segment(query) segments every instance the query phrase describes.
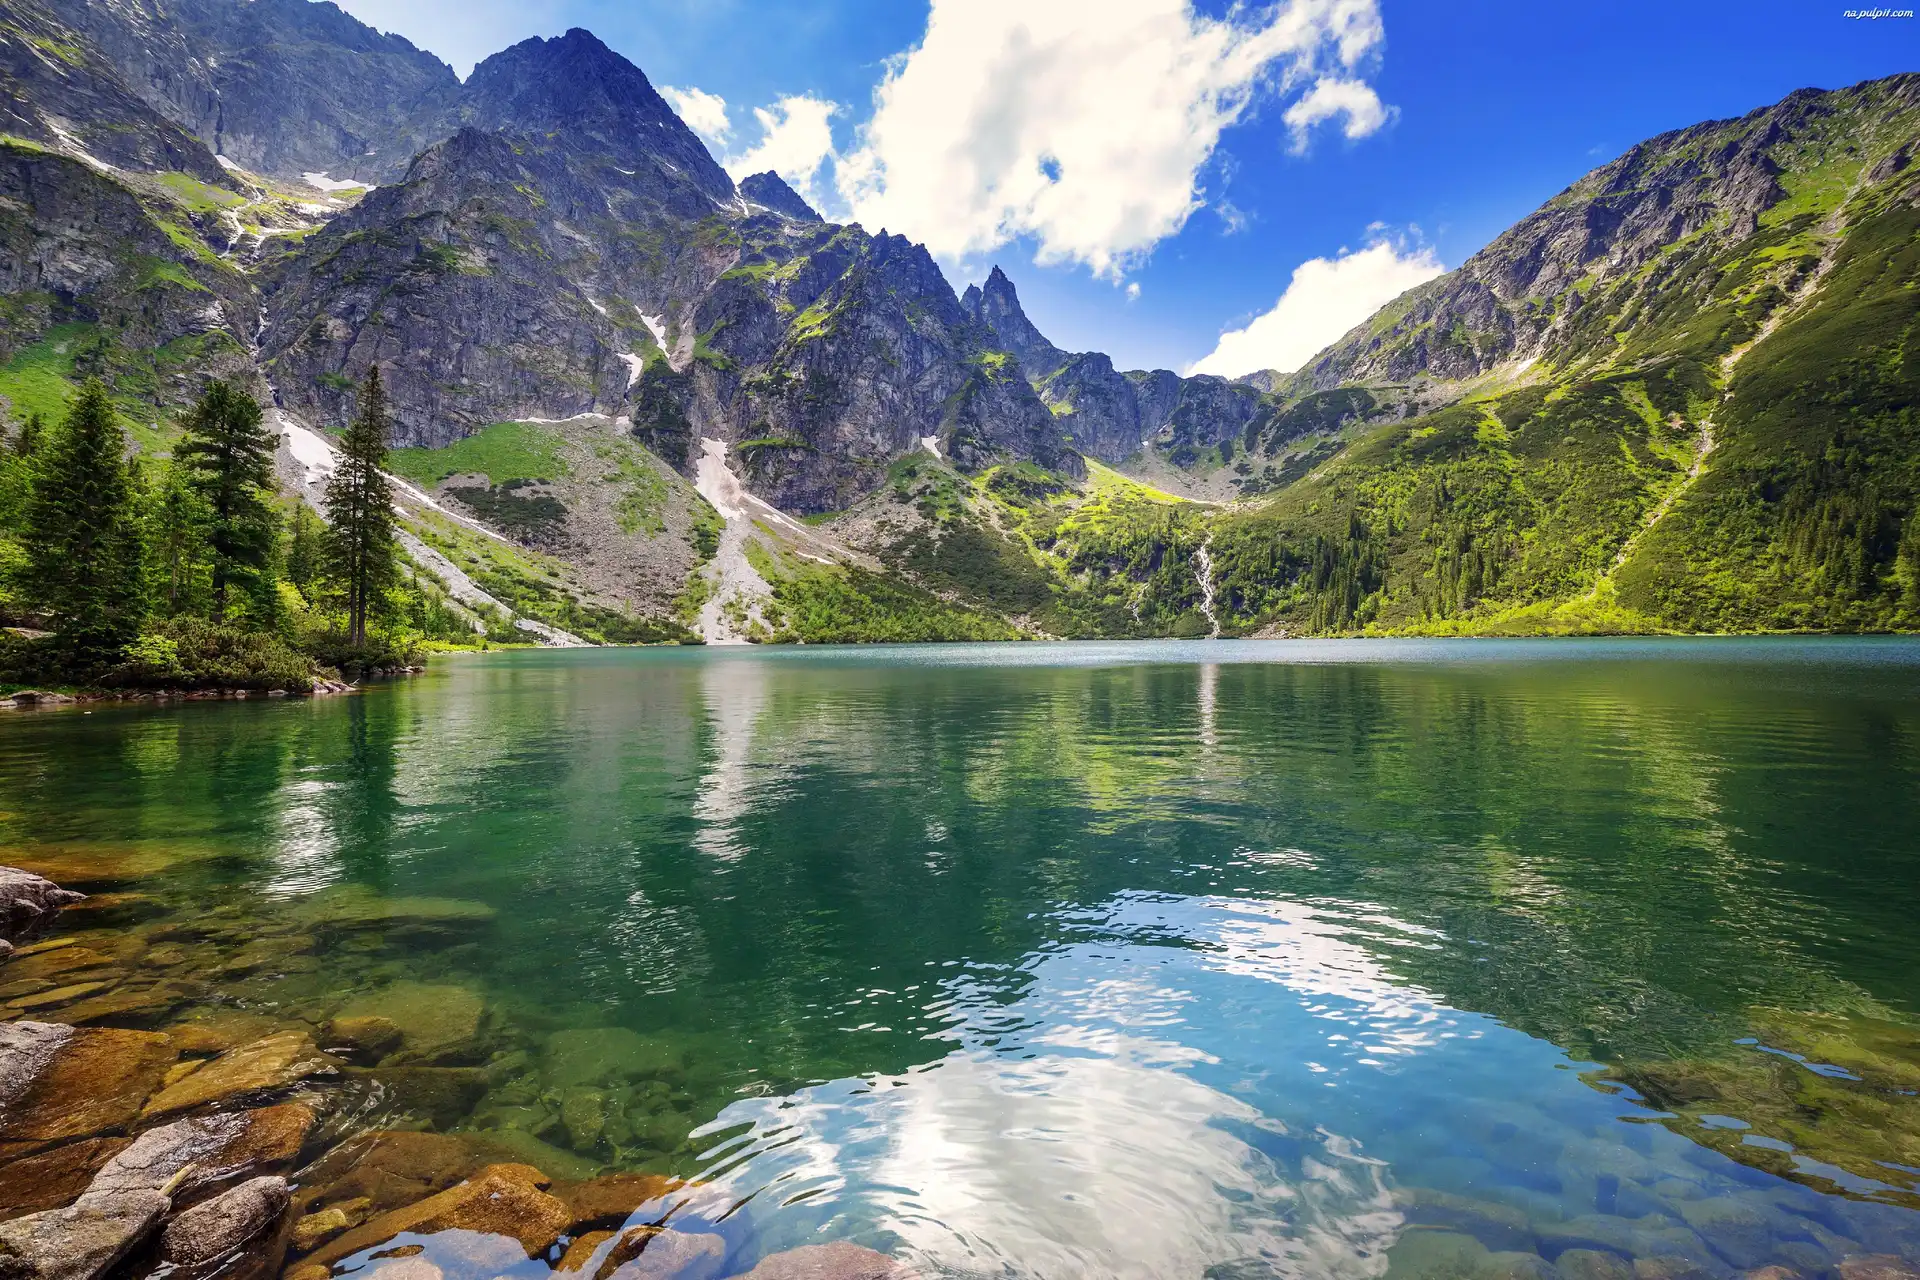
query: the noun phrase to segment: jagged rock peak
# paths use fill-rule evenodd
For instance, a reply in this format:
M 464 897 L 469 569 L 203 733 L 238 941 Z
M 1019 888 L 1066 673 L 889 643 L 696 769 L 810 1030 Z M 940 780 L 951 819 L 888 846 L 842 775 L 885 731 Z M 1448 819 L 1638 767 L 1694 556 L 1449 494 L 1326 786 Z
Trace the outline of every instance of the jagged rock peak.
M 1002 347 L 1016 356 L 1030 376 L 1038 377 L 1054 370 L 1066 361 L 1067 355 L 1051 343 L 1024 314 L 1013 283 L 997 264 L 981 289 L 968 289 L 967 311 L 994 331 Z
M 564 133 L 573 148 L 596 150 L 614 156 L 650 155 L 675 166 L 716 202 L 733 198 L 733 181 L 635 65 L 582 28 L 551 39 L 530 38 L 480 62 L 464 87 L 463 117 L 482 128 L 521 132 L 536 136 Z
M 743 178 L 738 185 L 739 194 L 749 201 L 798 221 L 818 223 L 825 221 L 801 196 L 774 171 L 770 170 Z

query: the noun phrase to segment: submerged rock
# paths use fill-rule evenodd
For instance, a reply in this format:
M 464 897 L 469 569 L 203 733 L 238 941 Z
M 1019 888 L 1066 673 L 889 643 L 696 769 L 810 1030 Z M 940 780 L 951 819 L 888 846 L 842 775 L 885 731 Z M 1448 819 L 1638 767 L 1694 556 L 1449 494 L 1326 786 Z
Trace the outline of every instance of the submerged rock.
M 468 1180 L 419 1202 L 385 1213 L 331 1241 L 307 1260 L 328 1264 L 404 1233 L 425 1235 L 454 1230 L 506 1237 L 518 1242 L 526 1258 L 548 1250 L 570 1226 L 571 1216 L 565 1204 L 540 1188 L 548 1184 L 543 1174 L 527 1165 L 487 1165 Z
M 399 1026 L 384 1016 L 372 1015 L 335 1016 L 326 1028 L 326 1038 L 329 1044 L 366 1055 L 373 1061 L 398 1048 L 403 1040 L 404 1034 Z
M 686 1049 L 670 1041 L 648 1037 L 622 1027 L 600 1027 L 559 1031 L 547 1038 L 546 1073 L 551 1082 L 562 1089 L 620 1083 L 646 1079 L 679 1079 L 686 1070 Z
M 61 1142 L 122 1132 L 131 1126 L 177 1056 L 169 1038 L 161 1034 L 105 1028 L 71 1028 L 24 1022 L 0 1026 L 0 1141 L 25 1154 Z
M 42 876 L 13 867 L 0 866 L 0 938 L 13 939 L 24 933 L 49 922 L 62 907 L 85 900 L 85 894 L 63 888 Z
M 0 1165 L 0 1220 L 70 1205 L 85 1191 L 101 1167 L 128 1145 L 128 1139 L 111 1136 L 68 1143 L 44 1152 Z
M 593 1274 L 612 1280 L 712 1280 L 723 1270 L 726 1254 L 725 1242 L 720 1236 L 709 1233 L 689 1233 L 668 1228 L 646 1227 L 627 1232 L 595 1267 Z
M 1619 1255 L 1601 1250 L 1575 1249 L 1562 1253 L 1556 1261 L 1556 1268 L 1562 1280 L 1634 1280 L 1634 1271 Z
M 348 1082 L 371 1090 L 374 1104 L 387 1114 L 402 1115 L 426 1121 L 440 1129 L 448 1129 L 470 1114 L 486 1090 L 486 1077 L 480 1069 L 468 1067 L 411 1067 L 347 1068 Z
M 427 897 L 386 897 L 355 885 L 318 894 L 296 907 L 292 914 L 297 921 L 318 928 L 336 930 L 382 929 L 392 931 L 446 932 L 482 927 L 492 923 L 498 914 L 493 907 L 474 901 Z
M 106 1273 L 152 1232 L 171 1205 L 167 1195 L 152 1191 L 83 1197 L 82 1203 L 0 1223 L 0 1277 L 4 1280 L 92 1280 Z
M 308 1035 L 298 1032 L 284 1032 L 231 1049 L 167 1088 L 149 1102 L 143 1115 L 156 1117 L 238 1097 L 284 1089 L 314 1075 L 335 1073 L 342 1064 L 317 1049 Z
M 874 1250 L 846 1242 L 836 1242 L 830 1244 L 804 1246 L 777 1254 L 763 1260 L 748 1275 L 748 1280 L 909 1280 L 917 1274 L 904 1264 Z
M 263 1235 L 282 1218 L 291 1200 L 288 1185 L 284 1178 L 268 1176 L 249 1180 L 176 1216 L 166 1227 L 161 1242 L 163 1259 L 171 1264 L 193 1266 L 216 1261 Z
M 480 996 L 464 986 L 403 981 L 351 1001 L 332 1022 L 335 1030 L 346 1024 L 350 1031 L 374 1032 L 382 1021 L 399 1031 L 405 1061 L 429 1063 L 444 1054 L 471 1046 L 478 1033 L 485 1006 Z
M 622 1228 L 640 1207 L 661 1200 L 683 1184 L 678 1180 L 661 1175 L 637 1174 L 616 1174 L 587 1181 L 555 1184 L 553 1194 L 567 1204 L 572 1216 L 570 1234 L 578 1235 L 600 1229 L 615 1230 Z
M 1839 1280 L 1920 1280 L 1920 1264 L 1891 1255 L 1866 1255 L 1846 1258 L 1835 1268 Z

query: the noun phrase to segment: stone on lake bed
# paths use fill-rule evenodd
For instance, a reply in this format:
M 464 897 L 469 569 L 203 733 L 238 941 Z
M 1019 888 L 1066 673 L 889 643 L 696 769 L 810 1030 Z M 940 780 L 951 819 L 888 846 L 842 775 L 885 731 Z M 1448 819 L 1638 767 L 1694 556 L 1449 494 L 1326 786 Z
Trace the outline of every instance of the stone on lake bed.
M 374 929 L 444 931 L 483 926 L 494 922 L 498 911 L 486 904 L 467 900 L 431 897 L 386 897 L 356 885 L 318 893 L 296 906 L 290 914 L 301 924 L 339 930 Z
M 80 1140 L 0 1165 L 0 1220 L 69 1205 L 85 1191 L 99 1169 L 129 1143 L 127 1138 L 113 1137 Z
M 383 1020 L 400 1032 L 405 1053 L 409 1059 L 426 1058 L 471 1043 L 478 1034 L 485 1005 L 479 994 L 458 985 L 400 981 L 376 991 L 355 997 L 336 1015 L 332 1026 L 371 1030 L 366 1020 Z
M 377 1058 L 398 1048 L 405 1036 L 398 1024 L 383 1016 L 373 1015 L 350 1015 L 334 1017 L 326 1027 L 325 1035 L 329 1045 L 335 1045 Z
M 520 1164 L 484 1166 L 468 1180 L 410 1205 L 382 1214 L 332 1240 L 309 1258 L 311 1262 L 329 1264 L 405 1233 L 422 1236 L 453 1230 L 505 1237 L 518 1242 L 524 1258 L 535 1256 L 550 1248 L 570 1226 L 571 1214 L 562 1201 L 540 1189 L 547 1181 L 539 1171 Z
M 723 1269 L 727 1251 L 723 1238 L 715 1234 L 686 1232 L 668 1228 L 645 1227 L 626 1232 L 595 1268 L 595 1277 L 607 1272 L 607 1280 L 713 1280 Z
M 560 1031 L 549 1036 L 546 1048 L 546 1076 L 560 1088 L 624 1083 L 642 1079 L 675 1079 L 685 1074 L 686 1054 L 684 1047 L 667 1040 L 651 1038 L 624 1027 L 599 1027 Z
M 485 1072 L 473 1067 L 382 1067 L 374 1068 L 346 1068 L 348 1083 L 371 1087 L 382 1113 L 397 1113 L 428 1122 L 438 1129 L 448 1129 L 470 1114 L 486 1090 Z
M 570 1235 L 599 1229 L 618 1230 L 642 1207 L 661 1200 L 684 1184 L 661 1174 L 614 1174 L 581 1182 L 556 1183 L 552 1193 L 567 1204 L 572 1215 Z
M 0 1267 L 11 1280 L 91 1280 L 105 1274 L 151 1233 L 171 1206 L 167 1196 L 155 1191 L 137 1191 L 82 1199 L 81 1203 L 0 1223 Z
M 748 1280 L 910 1280 L 917 1275 L 911 1268 L 877 1251 L 846 1242 L 804 1246 L 773 1255 L 763 1260 L 748 1273 Z
M 143 1114 L 152 1118 L 232 1098 L 286 1088 L 313 1075 L 334 1072 L 342 1064 L 317 1049 L 308 1035 L 300 1032 L 283 1032 L 228 1050 L 197 1071 L 163 1090 L 149 1102 Z
M 1920 1280 L 1920 1264 L 1892 1255 L 1855 1255 L 1842 1260 L 1835 1270 L 1839 1280 Z
M 110 988 L 115 984 L 108 980 L 96 980 L 59 987 L 30 995 L 19 997 L 9 1002 L 8 1007 L 23 1011 L 28 1011 L 67 1004 Z
M 284 1215 L 291 1199 L 287 1181 L 278 1176 L 263 1176 L 244 1182 L 179 1214 L 168 1224 L 161 1238 L 163 1260 L 176 1265 L 195 1266 L 219 1260 L 262 1235 Z
M 149 1023 L 165 1016 L 190 998 L 186 991 L 170 982 L 147 985 L 125 984 L 103 994 L 92 995 L 61 1008 L 58 1015 L 65 1021 L 77 1025 L 127 1018 Z
M 1634 1273 L 1630 1265 L 1617 1254 L 1599 1250 L 1575 1249 L 1563 1253 L 1556 1261 L 1556 1269 L 1563 1280 L 1634 1280 Z
M 33 1147 L 124 1131 L 136 1118 L 177 1056 L 167 1035 L 107 1028 L 66 1028 L 43 1023 L 21 1022 L 0 1026 L 0 1143 Z

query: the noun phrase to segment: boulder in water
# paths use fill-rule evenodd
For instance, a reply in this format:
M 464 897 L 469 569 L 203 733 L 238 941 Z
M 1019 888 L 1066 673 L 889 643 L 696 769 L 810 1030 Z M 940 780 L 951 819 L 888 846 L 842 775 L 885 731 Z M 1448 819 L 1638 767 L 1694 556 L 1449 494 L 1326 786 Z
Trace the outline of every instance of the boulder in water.
M 308 1035 L 300 1032 L 282 1032 L 227 1051 L 198 1070 L 168 1086 L 148 1103 L 143 1115 L 157 1117 L 239 1097 L 287 1088 L 310 1076 L 335 1073 L 342 1064 L 317 1049 Z
M 129 1129 L 177 1056 L 170 1040 L 163 1034 L 105 1028 L 73 1028 L 34 1021 L 0 1025 L 0 1142 L 22 1155 L 63 1142 L 123 1132 Z
M 66 889 L 39 875 L 12 867 L 0 867 L 0 937 L 11 939 L 51 920 L 61 907 L 84 900 L 86 895 Z
M 85 1197 L 77 1204 L 0 1223 L 0 1274 L 11 1280 L 91 1280 L 104 1275 L 152 1232 L 170 1207 L 168 1196 L 152 1190 Z
M 315 1120 L 313 1111 L 297 1103 L 253 1110 L 182 1119 L 142 1133 L 133 1143 L 114 1156 L 95 1178 L 90 1189 L 94 1193 L 167 1189 L 184 1198 L 240 1180 L 290 1168 Z
M 548 1250 L 570 1226 L 571 1214 L 563 1202 L 542 1190 L 548 1179 L 527 1165 L 497 1164 L 484 1167 L 470 1179 L 411 1205 L 385 1213 L 331 1241 L 310 1257 L 308 1262 L 329 1264 L 404 1233 L 422 1235 L 454 1230 L 511 1238 L 529 1258 Z
M 179 1214 L 167 1226 L 160 1241 L 165 1262 L 185 1266 L 198 1266 L 217 1261 L 259 1238 L 280 1220 L 287 1210 L 291 1198 L 287 1181 L 277 1176 L 263 1176 L 244 1182 Z

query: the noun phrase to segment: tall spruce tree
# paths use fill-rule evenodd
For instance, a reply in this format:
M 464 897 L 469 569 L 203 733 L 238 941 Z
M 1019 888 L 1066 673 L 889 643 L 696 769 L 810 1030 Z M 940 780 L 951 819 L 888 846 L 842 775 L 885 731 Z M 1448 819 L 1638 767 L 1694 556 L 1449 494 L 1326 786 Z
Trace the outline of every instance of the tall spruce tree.
M 141 553 L 123 435 L 103 385 L 90 379 L 74 402 L 62 429 L 40 443 L 24 529 L 29 558 L 25 583 L 29 600 L 52 620 L 60 645 L 78 675 L 88 673 L 117 661 L 124 646 L 136 636 L 144 614 Z
M 188 483 L 204 502 L 207 513 L 206 539 L 211 565 L 212 611 L 217 621 L 226 619 L 231 588 L 237 586 L 254 596 L 260 593 L 273 551 L 274 517 L 266 496 L 273 483 L 274 438 L 262 425 L 262 409 L 251 396 L 223 381 L 211 382 L 185 421 L 185 437 L 173 453 L 186 470 Z
M 390 421 L 378 365 L 371 368 L 360 394 L 359 411 L 343 436 L 336 468 L 327 485 L 326 504 L 330 526 L 327 539 L 328 571 L 345 596 L 348 613 L 348 644 L 365 647 L 368 617 L 395 578 L 393 497 L 384 472 Z
M 170 616 L 199 610 L 206 604 L 205 575 L 207 556 L 207 532 L 211 518 L 206 502 L 192 484 L 188 469 L 177 456 L 160 474 L 148 497 L 145 538 L 157 597 L 164 599 L 164 612 Z

